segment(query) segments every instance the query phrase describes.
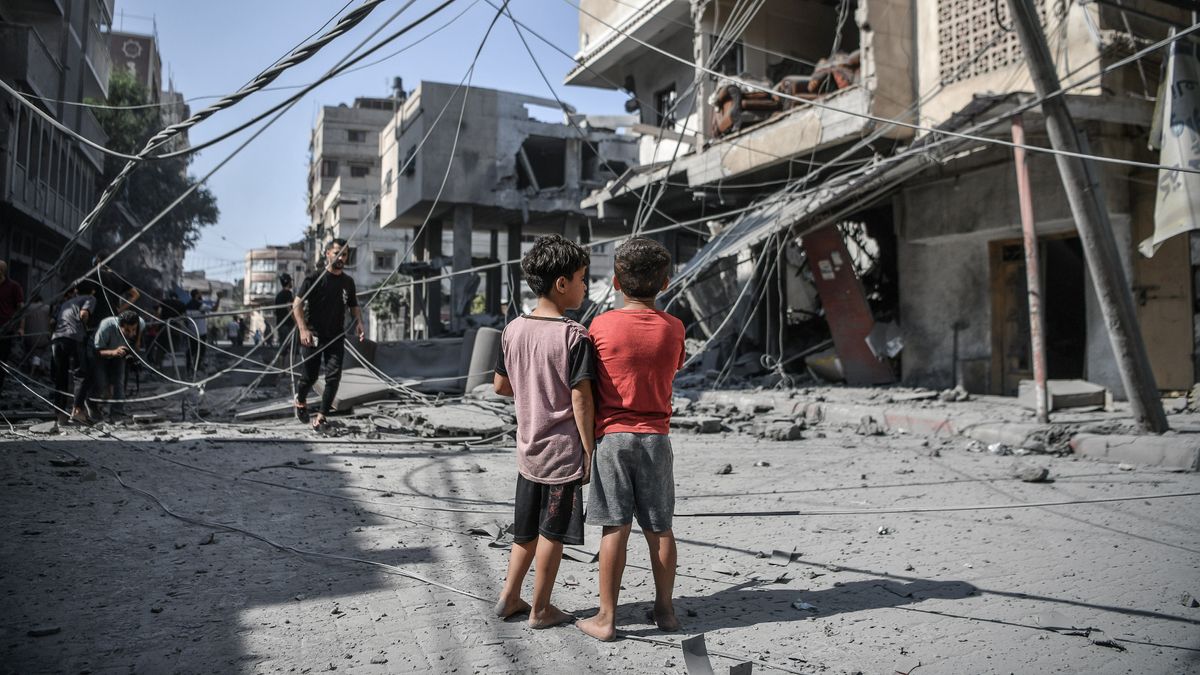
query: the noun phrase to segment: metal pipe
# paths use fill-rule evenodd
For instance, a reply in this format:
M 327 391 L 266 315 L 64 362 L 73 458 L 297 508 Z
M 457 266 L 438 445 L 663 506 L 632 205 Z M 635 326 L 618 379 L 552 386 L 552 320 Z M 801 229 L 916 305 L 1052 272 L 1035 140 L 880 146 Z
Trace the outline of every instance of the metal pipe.
M 1049 423 L 1048 413 L 1046 381 L 1046 366 L 1044 342 L 1044 323 L 1041 305 L 1042 299 L 1038 243 L 1035 224 L 1027 157 L 1024 147 L 1025 137 L 1022 115 L 1017 115 L 1012 119 L 1011 130 L 1014 143 L 1018 144 L 1014 149 L 1014 161 L 1016 172 L 1026 269 L 1030 332 L 1035 388 L 1035 406 L 1038 423 Z

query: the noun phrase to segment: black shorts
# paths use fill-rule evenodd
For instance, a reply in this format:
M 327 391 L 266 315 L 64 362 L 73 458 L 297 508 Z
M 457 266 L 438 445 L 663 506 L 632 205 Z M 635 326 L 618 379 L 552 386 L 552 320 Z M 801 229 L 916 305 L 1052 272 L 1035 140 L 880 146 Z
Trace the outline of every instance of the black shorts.
M 515 501 L 515 515 L 512 530 L 514 543 L 526 543 L 534 540 L 540 535 L 552 540 L 573 545 L 582 545 L 584 541 L 584 523 L 583 486 L 577 481 L 565 484 L 553 485 L 535 483 L 518 474 Z

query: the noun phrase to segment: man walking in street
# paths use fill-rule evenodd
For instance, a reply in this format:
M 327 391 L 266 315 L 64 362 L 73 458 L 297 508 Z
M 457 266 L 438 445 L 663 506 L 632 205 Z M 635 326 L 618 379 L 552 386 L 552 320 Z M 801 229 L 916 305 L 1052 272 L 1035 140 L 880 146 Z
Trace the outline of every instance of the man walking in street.
M 297 326 L 300 338 L 302 362 L 301 377 L 296 390 L 295 411 L 299 421 L 307 422 L 310 418 L 306 403 L 307 396 L 317 379 L 323 361 L 325 368 L 324 388 L 318 413 L 311 418 L 313 428 L 320 430 L 324 425 L 336 395 L 341 376 L 345 344 L 345 314 L 348 307 L 353 318 L 354 328 L 360 343 L 366 337 L 357 300 L 355 282 L 343 270 L 349 254 L 346 239 L 332 239 L 325 247 L 325 267 L 306 277 L 292 305 L 292 316 Z
M 51 343 L 51 360 L 56 404 L 59 409 L 58 424 L 66 424 L 68 416 L 65 412 L 71 404 L 70 393 L 74 387 L 72 372 L 79 371 L 83 378 L 88 376 L 84 370 L 89 364 L 86 344 L 88 335 L 87 328 L 96 304 L 96 287 L 85 280 L 78 285 L 76 294 L 63 302 L 58 308 Z M 73 409 L 71 414 L 82 420 L 86 418 L 81 405 Z

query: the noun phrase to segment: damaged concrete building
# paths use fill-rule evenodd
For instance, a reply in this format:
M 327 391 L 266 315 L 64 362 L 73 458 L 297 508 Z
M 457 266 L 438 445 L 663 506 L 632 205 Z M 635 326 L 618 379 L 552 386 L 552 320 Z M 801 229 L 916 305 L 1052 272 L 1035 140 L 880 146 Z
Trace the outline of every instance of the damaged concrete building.
M 582 200 L 608 220 L 649 213 L 639 227 L 651 230 L 682 221 L 690 226 L 660 235 L 680 261 L 666 302 L 710 348 L 701 369 L 721 373 L 805 374 L 857 384 L 904 384 L 1010 395 L 1031 375 L 1029 327 L 1013 149 L 929 130 L 956 131 L 1008 141 L 1013 111 L 1036 96 L 1004 2 L 865 0 L 766 0 L 756 8 L 724 0 L 583 0 L 580 5 L 580 51 L 565 83 L 616 89 L 631 95 L 625 108 L 640 113 L 639 165 Z M 1060 77 L 1064 78 L 1068 106 L 1097 155 L 1155 163 L 1157 157 L 1146 151 L 1162 53 L 1137 65 L 1103 72 L 1110 65 L 1191 20 L 1176 3 L 1150 0 L 1111 5 L 1047 0 L 1037 4 Z M 1150 260 L 1136 253 L 1135 244 L 1152 233 L 1156 175 L 1151 171 L 1103 163 L 1104 193 L 1158 384 L 1164 391 L 1188 388 L 1196 381 L 1193 274 L 1197 261 L 1186 236 L 1174 238 Z M 1088 379 L 1123 397 L 1124 393 L 1053 156 L 1035 151 L 1029 160 L 1046 308 L 1046 350 L 1051 378 Z M 1049 147 L 1041 107 L 1033 106 L 1023 115 L 1031 146 Z M 648 187 L 662 194 L 651 210 L 643 202 Z
M 379 134 L 379 153 L 382 159 L 380 223 L 387 231 L 417 232 L 412 260 L 403 269 L 414 277 L 427 279 L 470 268 L 483 267 L 478 274 L 464 274 L 417 284 L 409 306 L 414 336 L 434 337 L 501 317 L 514 298 L 520 303 L 519 262 L 525 244 L 538 235 L 557 233 L 583 242 L 602 234 L 617 234 L 617 228 L 605 229 L 581 203 L 586 195 L 622 175 L 638 158 L 635 138 L 617 130 L 630 121 L 620 118 L 594 118 L 563 110 L 555 100 L 471 86 L 464 110 L 464 86 L 422 81 Z M 593 278 L 610 274 L 599 259 L 592 269 Z

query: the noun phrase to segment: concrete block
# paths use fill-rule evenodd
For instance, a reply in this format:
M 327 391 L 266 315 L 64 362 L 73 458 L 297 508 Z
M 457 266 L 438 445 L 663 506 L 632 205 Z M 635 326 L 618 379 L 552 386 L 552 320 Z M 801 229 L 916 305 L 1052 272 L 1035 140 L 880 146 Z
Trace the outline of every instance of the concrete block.
M 1173 434 L 1158 436 L 1108 435 L 1078 434 L 1071 439 L 1070 444 L 1075 453 L 1085 457 L 1105 461 L 1178 468 L 1195 471 L 1200 469 L 1200 438 Z
M 1051 411 L 1069 408 L 1102 408 L 1106 406 L 1109 394 L 1105 387 L 1083 380 L 1047 380 L 1047 410 Z M 1018 399 L 1020 404 L 1029 409 L 1035 409 L 1036 401 L 1033 380 L 1021 380 L 1018 389 Z

